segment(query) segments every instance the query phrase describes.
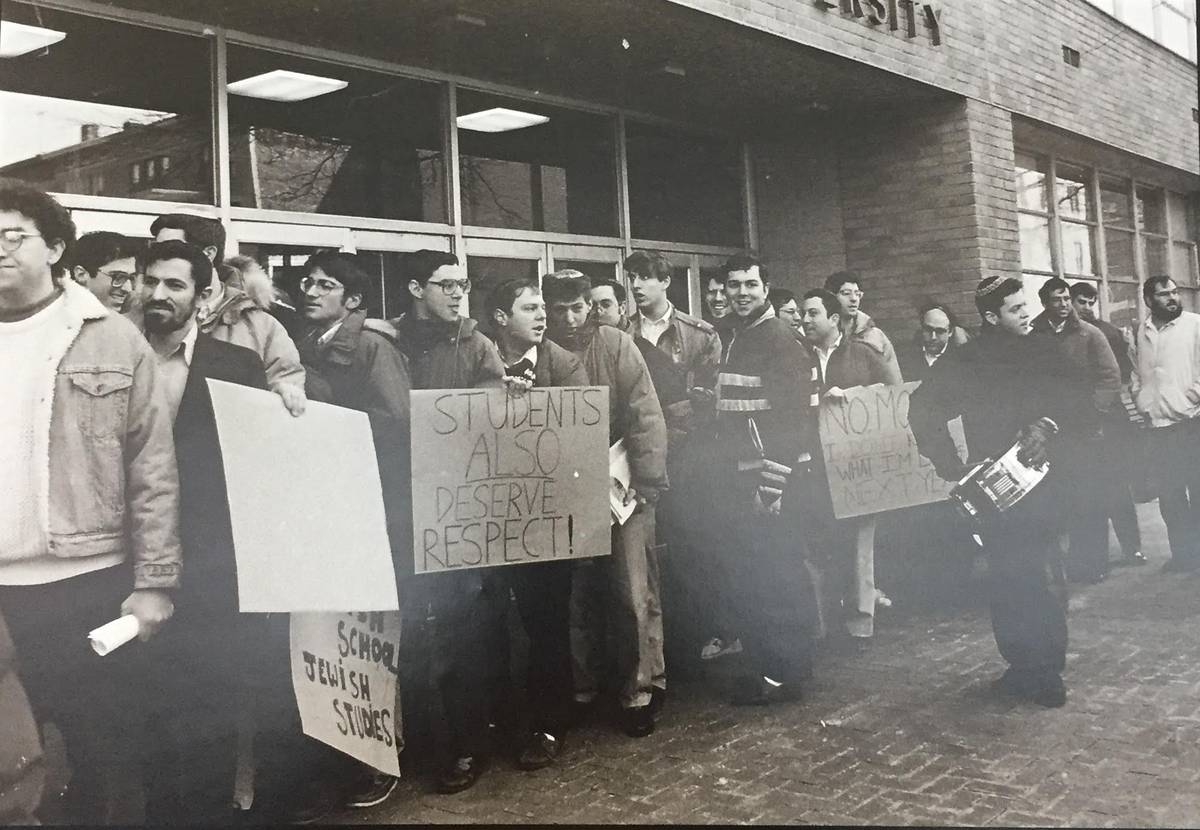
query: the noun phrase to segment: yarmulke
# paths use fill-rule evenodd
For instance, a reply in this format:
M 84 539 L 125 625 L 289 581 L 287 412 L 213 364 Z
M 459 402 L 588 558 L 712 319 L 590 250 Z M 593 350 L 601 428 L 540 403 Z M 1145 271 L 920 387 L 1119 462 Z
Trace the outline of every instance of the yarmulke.
M 984 297 L 996 290 L 1004 281 L 1002 277 L 994 275 L 989 277 L 984 278 L 978 285 L 975 293 L 976 297 Z

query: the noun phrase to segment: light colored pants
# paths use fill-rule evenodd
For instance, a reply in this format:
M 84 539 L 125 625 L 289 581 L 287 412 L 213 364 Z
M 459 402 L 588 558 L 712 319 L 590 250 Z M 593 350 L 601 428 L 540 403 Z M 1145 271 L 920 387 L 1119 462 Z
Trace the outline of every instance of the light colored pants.
M 846 598 L 846 623 L 848 632 L 855 637 L 872 637 L 876 605 L 879 593 L 875 585 L 874 572 L 874 544 L 876 516 L 870 515 L 847 520 L 853 523 L 850 537 L 854 566 L 850 594 Z
M 612 555 L 579 562 L 573 573 L 570 614 L 572 667 L 576 701 L 589 702 L 599 693 L 606 638 L 612 637 L 620 705 L 626 708 L 649 705 L 652 687 L 666 688 L 658 557 L 655 545 L 655 505 L 640 505 L 624 525 L 613 527 Z

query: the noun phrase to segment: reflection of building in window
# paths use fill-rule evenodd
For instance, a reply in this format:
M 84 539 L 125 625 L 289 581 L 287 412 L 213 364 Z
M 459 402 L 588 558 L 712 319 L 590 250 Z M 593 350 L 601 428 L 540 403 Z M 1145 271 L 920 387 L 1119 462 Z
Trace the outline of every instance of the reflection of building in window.
M 200 148 L 207 150 L 207 125 L 193 117 L 169 116 L 148 124 L 128 121 L 117 131 L 101 136 L 96 124 L 81 125 L 80 143 L 0 166 L 0 176 L 22 180 L 49 191 L 169 201 L 209 201 L 211 192 L 209 164 Z M 181 159 L 181 163 L 172 165 L 169 158 Z
M 562 167 L 478 157 L 463 155 L 461 161 L 464 223 L 490 227 L 506 227 L 565 233 L 569 231 L 568 210 L 568 172 Z

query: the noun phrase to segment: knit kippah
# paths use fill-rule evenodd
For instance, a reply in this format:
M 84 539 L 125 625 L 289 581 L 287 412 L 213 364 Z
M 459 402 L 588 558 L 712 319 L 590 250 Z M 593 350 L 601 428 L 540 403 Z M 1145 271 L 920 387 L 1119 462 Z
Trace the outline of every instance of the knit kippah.
M 982 280 L 977 287 L 975 294 L 977 298 L 984 297 L 990 294 L 1001 286 L 1005 279 L 997 275 L 993 275 Z

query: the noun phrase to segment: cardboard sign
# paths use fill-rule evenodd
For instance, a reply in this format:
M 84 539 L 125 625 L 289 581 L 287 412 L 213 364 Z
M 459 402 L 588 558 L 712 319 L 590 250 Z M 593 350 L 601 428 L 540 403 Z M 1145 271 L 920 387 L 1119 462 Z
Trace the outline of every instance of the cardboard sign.
M 488 567 L 610 554 L 608 406 L 608 387 L 546 387 L 513 394 L 504 389 L 424 390 L 412 392 L 413 527 L 415 572 L 424 573 L 463 568 Z
M 846 518 L 945 500 L 953 484 L 940 478 L 929 461 L 920 455 L 908 421 L 909 397 L 920 382 L 911 382 L 896 386 L 855 387 L 847 390 L 845 402 L 822 401 L 820 408 L 820 432 L 827 476 L 836 518 Z M 965 457 L 965 444 L 962 439 L 961 425 L 956 422 L 950 429 L 961 455 Z
M 367 613 L 292 613 L 290 635 L 292 680 L 304 733 L 381 771 L 396 776 L 400 775 L 397 745 L 403 733 L 397 700 L 397 683 L 401 620 L 399 612 L 375 612 Z
M 309 400 L 303 417 L 290 416 L 275 393 L 210 379 L 208 383 L 221 447 L 236 560 L 240 611 L 249 612 L 341 611 L 349 609 L 395 610 L 399 607 L 379 474 L 370 424 L 366 413 Z

